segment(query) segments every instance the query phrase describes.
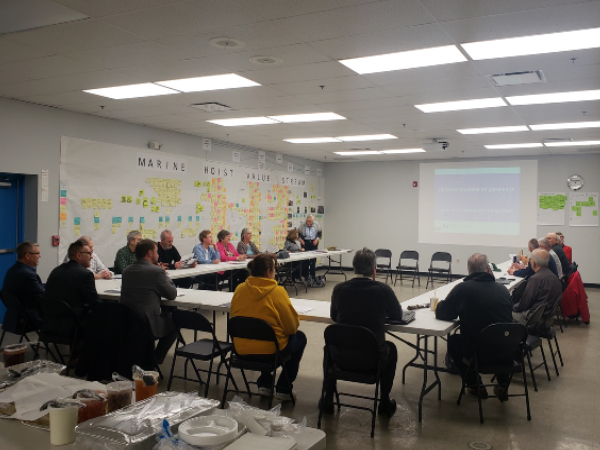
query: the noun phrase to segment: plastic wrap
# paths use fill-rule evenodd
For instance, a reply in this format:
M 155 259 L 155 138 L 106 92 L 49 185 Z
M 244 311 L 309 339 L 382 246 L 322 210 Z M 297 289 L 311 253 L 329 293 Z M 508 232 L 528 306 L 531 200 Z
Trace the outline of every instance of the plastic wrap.
M 8 369 L 18 372 L 21 376 L 16 376 L 6 368 L 0 368 L 0 391 L 4 390 L 19 381 L 40 373 L 56 373 L 60 374 L 67 366 L 60 364 L 44 360 L 36 360 L 12 366 Z

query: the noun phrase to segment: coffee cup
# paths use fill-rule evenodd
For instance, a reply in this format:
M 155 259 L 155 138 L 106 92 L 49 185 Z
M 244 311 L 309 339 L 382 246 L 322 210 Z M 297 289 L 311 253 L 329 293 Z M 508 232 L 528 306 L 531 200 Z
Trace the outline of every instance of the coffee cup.
M 434 296 L 430 298 L 430 309 L 433 311 L 435 311 L 437 307 L 438 301 L 439 303 L 439 298 Z

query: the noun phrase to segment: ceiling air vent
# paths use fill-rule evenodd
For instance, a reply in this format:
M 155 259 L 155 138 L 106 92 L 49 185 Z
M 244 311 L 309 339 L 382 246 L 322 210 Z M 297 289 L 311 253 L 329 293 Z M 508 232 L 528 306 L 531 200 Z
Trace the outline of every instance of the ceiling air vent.
M 233 48 L 240 49 L 245 46 L 245 42 L 233 38 L 227 37 L 219 37 L 208 40 L 211 45 L 218 48 L 227 49 L 235 49 Z
M 199 103 L 190 105 L 190 107 L 202 110 L 206 112 L 222 112 L 234 110 L 234 108 L 215 102 L 208 102 L 204 103 Z
M 279 58 L 272 56 L 257 56 L 249 59 L 251 63 L 252 62 L 256 64 L 263 65 L 275 65 L 279 64 L 284 61 L 283 60 Z
M 517 72 L 502 74 L 496 74 L 489 76 L 497 86 L 510 86 L 528 84 L 546 82 L 545 76 L 541 70 L 536 71 L 531 71 Z

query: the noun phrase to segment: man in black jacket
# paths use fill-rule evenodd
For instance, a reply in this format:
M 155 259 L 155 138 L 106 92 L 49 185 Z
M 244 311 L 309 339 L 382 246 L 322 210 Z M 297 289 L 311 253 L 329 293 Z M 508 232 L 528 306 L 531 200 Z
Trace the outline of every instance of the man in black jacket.
M 90 265 L 92 256 L 92 252 L 86 241 L 76 241 L 70 245 L 68 251 L 69 261 L 58 266 L 51 272 L 47 280 L 45 294 L 45 298 L 49 298 L 57 300 L 61 300 L 69 304 L 79 319 L 85 324 L 88 316 L 94 306 L 100 302 L 96 289 L 94 274 L 87 269 Z
M 469 393 L 484 398 L 488 397 L 487 389 L 483 386 L 478 393 L 476 387 L 478 374 L 468 370 L 468 365 L 465 360 L 469 360 L 474 356 L 475 344 L 481 330 L 491 324 L 505 322 L 512 322 L 512 303 L 508 289 L 495 281 L 490 269 L 486 255 L 475 253 L 468 260 L 468 276 L 450 292 L 444 301 L 439 302 L 436 311 L 436 318 L 443 320 L 453 320 L 460 318 L 460 334 L 451 335 L 448 339 L 448 352 L 454 364 L 460 371 L 467 384 Z M 507 375 L 497 375 L 499 385 L 494 388 L 495 394 L 504 401 L 507 397 L 509 380 Z
M 561 263 L 563 275 L 563 277 L 568 277 L 571 272 L 571 265 L 562 247 L 560 239 L 556 233 L 548 233 L 546 237 L 552 246 L 552 250 L 556 253 Z
M 338 284 L 334 289 L 332 295 L 330 315 L 335 322 L 340 324 L 361 326 L 370 329 L 375 335 L 378 341 L 382 363 L 380 384 L 381 388 L 381 402 L 378 408 L 378 413 L 392 416 L 396 409 L 396 401 L 389 398 L 395 375 L 397 360 L 397 350 L 394 344 L 385 340 L 385 319 L 402 320 L 402 310 L 394 291 L 386 284 L 375 280 L 376 264 L 375 253 L 368 248 L 357 251 L 353 260 L 353 265 L 356 276 L 354 279 Z M 333 394 L 335 390 L 335 380 L 326 388 L 325 412 L 333 412 Z

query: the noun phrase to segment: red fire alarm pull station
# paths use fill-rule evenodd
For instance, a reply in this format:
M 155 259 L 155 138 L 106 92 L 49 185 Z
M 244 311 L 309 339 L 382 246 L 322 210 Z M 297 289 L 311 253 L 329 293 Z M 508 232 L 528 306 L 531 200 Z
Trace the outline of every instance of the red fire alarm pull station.
M 418 187 L 418 182 L 417 181 L 413 181 L 413 187 Z
M 57 235 L 53 235 L 52 238 L 52 246 L 59 246 L 60 241 L 60 237 Z

